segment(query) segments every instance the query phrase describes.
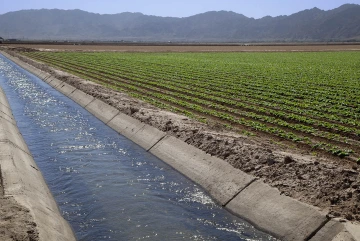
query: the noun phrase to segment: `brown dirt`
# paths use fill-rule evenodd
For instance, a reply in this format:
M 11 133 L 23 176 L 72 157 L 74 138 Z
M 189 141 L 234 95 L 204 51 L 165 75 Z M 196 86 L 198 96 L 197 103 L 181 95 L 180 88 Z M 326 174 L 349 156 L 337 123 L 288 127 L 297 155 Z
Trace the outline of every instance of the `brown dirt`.
M 39 240 L 38 233 L 36 225 L 32 220 L 32 216 L 29 214 L 29 210 L 17 204 L 13 197 L 0 197 L 0 240 L 5 241 L 34 241 Z
M 43 70 L 93 96 L 117 108 L 122 112 L 140 120 L 207 152 L 228 162 L 235 167 L 259 178 L 270 185 L 279 189 L 282 195 L 290 196 L 303 202 L 316 206 L 329 213 L 329 216 L 338 217 L 354 221 L 360 221 L 360 166 L 340 159 L 331 159 L 324 157 L 317 157 L 305 154 L 300 150 L 272 144 L 271 140 L 264 138 L 243 136 L 224 129 L 220 124 L 207 125 L 177 114 L 162 110 L 125 94 L 108 89 L 104 87 L 52 68 L 19 55 L 13 52 L 8 53 L 14 55 L 38 68 Z
M 13 197 L 9 196 L 8 197 L 4 196 L 3 188 L 0 183 L 0 241 L 35 241 L 39 240 L 38 232 L 36 226 L 37 226 L 29 212 L 29 210 L 18 204 Z
M 267 46 L 261 45 L 244 46 L 216 45 L 201 46 L 197 45 L 192 46 L 190 45 L 178 45 L 180 46 L 170 45 L 159 46 L 151 45 L 100 45 L 68 45 L 26 44 L 9 44 L 3 46 L 18 48 L 20 47 L 25 48 L 29 48 L 42 50 L 70 51 L 107 51 L 130 52 L 259 52 L 276 51 L 274 52 L 292 51 L 360 51 L 360 44 L 350 44 L 328 45 L 315 44 L 293 45 L 271 45 Z

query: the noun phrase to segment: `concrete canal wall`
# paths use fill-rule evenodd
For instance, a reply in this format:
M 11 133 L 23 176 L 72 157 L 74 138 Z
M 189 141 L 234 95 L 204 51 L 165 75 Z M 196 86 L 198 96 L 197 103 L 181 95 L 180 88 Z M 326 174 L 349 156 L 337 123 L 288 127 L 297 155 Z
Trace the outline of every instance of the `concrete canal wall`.
M 17 203 L 28 210 L 33 219 L 39 234 L 39 240 L 46 241 L 54 240 L 55 241 L 69 241 L 76 240 L 73 232 L 66 220 L 61 216 L 60 211 L 52 195 L 45 182 L 43 177 L 36 164 L 17 126 L 7 99 L 2 89 L 0 87 L 0 159 L 2 195 L 4 197 L 13 197 Z M 2 210 L 2 214 L 6 214 L 8 210 Z

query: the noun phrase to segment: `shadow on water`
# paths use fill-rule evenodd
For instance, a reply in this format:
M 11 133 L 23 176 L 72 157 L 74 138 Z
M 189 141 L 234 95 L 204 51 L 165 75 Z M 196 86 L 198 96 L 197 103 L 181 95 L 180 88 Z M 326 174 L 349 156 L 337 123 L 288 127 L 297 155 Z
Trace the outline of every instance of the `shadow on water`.
M 33 75 L 27 72 L 0 55 L 0 83 L 8 98 L 19 127 L 63 214 L 73 228 L 79 240 L 274 240 L 274 238 L 257 230 L 246 222 L 230 214 L 213 202 L 201 188 L 146 151 L 109 128 L 71 100 L 53 89 Z

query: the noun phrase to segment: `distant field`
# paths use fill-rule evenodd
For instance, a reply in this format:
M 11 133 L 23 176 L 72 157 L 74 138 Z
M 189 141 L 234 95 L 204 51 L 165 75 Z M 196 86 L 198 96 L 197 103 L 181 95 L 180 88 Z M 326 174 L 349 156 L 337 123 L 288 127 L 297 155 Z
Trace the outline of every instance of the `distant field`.
M 321 150 L 340 157 L 349 157 L 356 161 L 360 155 L 360 52 L 268 53 L 116 53 L 44 52 L 29 52 L 24 55 L 87 79 L 124 92 L 160 107 L 184 114 L 203 121 L 214 121 L 245 134 L 260 133 L 296 143 L 315 152 Z
M 7 44 L 4 46 L 13 47 L 33 48 L 63 51 L 107 51 L 130 52 L 263 52 L 272 51 L 276 52 L 291 51 L 305 51 L 309 52 L 318 51 L 360 51 L 360 44 L 321 44 L 323 43 L 295 44 L 251 44 L 246 46 L 238 44 L 223 44 L 225 45 L 217 44 L 193 44 L 195 45 L 186 44 L 150 44 L 107 44 L 109 45 L 101 44 L 87 45 L 75 44 Z

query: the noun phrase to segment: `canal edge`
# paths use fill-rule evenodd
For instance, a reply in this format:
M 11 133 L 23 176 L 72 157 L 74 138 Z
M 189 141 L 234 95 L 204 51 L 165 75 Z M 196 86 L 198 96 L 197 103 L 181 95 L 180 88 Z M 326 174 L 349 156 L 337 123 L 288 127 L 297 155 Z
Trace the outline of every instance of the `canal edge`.
M 1 184 L 4 197 L 13 197 L 17 203 L 27 209 L 35 222 L 40 241 L 56 240 L 61 241 L 69 241 L 76 240 L 74 233 L 67 221 L 62 216 L 55 200 L 52 195 L 27 146 L 19 130 L 13 117 L 11 109 L 6 96 L 0 86 L 0 128 L 1 132 L 0 143 L 0 160 L 1 170 L 0 168 Z
M 6 57 L 43 80 L 62 93 L 83 107 L 107 125 L 145 149 L 202 187 L 219 203 L 232 213 L 248 221 L 258 228 L 283 240 L 337 241 L 344 240 L 350 240 L 360 241 L 360 226 L 349 222 L 343 223 L 336 219 L 330 219 L 326 214 L 317 208 L 280 194 L 278 190 L 235 168 L 226 162 L 210 155 L 188 144 L 157 129 L 120 112 L 115 108 L 100 100 L 95 98 L 68 84 L 59 80 L 44 72 L 24 62 L 17 58 L 0 51 Z

